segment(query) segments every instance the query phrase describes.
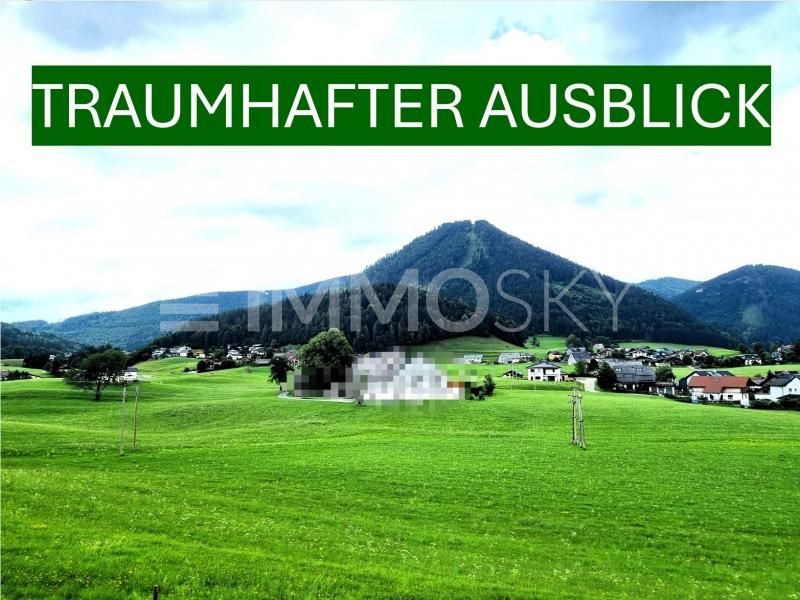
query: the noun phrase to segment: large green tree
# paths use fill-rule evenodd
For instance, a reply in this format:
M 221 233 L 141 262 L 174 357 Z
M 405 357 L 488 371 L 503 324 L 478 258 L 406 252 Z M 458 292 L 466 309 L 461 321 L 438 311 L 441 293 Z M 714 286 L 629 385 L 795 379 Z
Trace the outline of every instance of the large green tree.
M 288 372 L 292 370 L 286 357 L 279 355 L 275 355 L 270 362 L 270 371 L 269 380 L 273 383 L 278 383 L 280 392 L 283 391 L 282 385 L 287 379 Z
M 110 383 L 116 381 L 126 368 L 127 358 L 125 353 L 116 349 L 107 349 L 100 352 L 90 354 L 81 361 L 80 367 L 69 372 L 65 379 L 69 384 L 86 389 L 94 389 L 95 395 L 95 400 L 100 400 L 103 389 Z
M 303 367 L 317 368 L 322 367 L 348 367 L 352 364 L 354 357 L 353 349 L 345 336 L 339 329 L 332 328 L 315 335 L 299 352 L 299 360 Z
M 598 369 L 597 380 L 597 384 L 600 389 L 607 391 L 613 390 L 613 389 L 617 382 L 617 377 L 612 367 L 607 362 L 602 362 Z
M 671 367 L 667 365 L 663 365 L 656 369 L 656 380 L 662 382 L 674 381 L 675 378 L 674 373 Z

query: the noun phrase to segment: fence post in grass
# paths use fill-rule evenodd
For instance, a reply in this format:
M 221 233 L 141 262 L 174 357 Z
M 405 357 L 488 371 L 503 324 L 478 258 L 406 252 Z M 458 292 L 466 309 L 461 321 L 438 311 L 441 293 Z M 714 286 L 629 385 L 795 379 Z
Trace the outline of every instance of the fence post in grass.
M 133 442 L 132 444 L 134 449 L 136 448 L 137 436 L 138 414 L 139 388 L 138 381 L 136 385 L 135 396 L 134 410 L 133 429 Z
M 575 390 L 573 386 L 570 402 L 572 414 L 571 419 L 572 429 L 572 433 L 571 444 L 575 445 L 576 441 L 576 411 Z
M 579 444 L 582 449 L 586 449 L 585 440 L 584 418 L 583 411 L 582 400 L 583 398 L 582 393 L 578 390 L 578 411 L 579 439 Z
M 123 383 L 123 391 L 121 407 L 120 420 L 120 443 L 119 454 L 122 455 L 124 454 L 124 434 L 125 412 L 125 404 L 127 388 L 127 383 Z
M 159 600 L 160 589 L 160 585 L 155 585 L 153 589 L 153 600 Z
M 572 439 L 571 444 L 576 445 L 585 450 L 585 439 L 584 420 L 582 406 L 582 394 L 580 394 L 576 385 L 572 389 L 571 397 L 570 401 L 572 409 Z

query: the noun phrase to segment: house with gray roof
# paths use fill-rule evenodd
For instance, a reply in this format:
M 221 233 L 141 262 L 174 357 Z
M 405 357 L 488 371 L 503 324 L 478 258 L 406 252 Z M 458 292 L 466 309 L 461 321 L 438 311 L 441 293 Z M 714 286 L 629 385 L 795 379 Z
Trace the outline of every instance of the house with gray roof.
M 760 389 L 755 394 L 756 399 L 765 400 L 769 400 L 773 402 L 778 402 L 782 397 L 787 396 L 800 395 L 800 374 L 795 374 L 790 373 L 773 375 L 762 382 Z
M 578 349 L 569 349 L 567 352 L 568 357 L 567 362 L 570 365 L 575 365 L 579 362 L 584 362 L 588 363 L 592 358 L 591 354 L 583 348 Z
M 655 369 L 649 366 L 642 365 L 640 362 L 631 363 L 624 362 L 611 365 L 617 378 L 617 386 L 629 391 L 648 391 L 656 380 Z

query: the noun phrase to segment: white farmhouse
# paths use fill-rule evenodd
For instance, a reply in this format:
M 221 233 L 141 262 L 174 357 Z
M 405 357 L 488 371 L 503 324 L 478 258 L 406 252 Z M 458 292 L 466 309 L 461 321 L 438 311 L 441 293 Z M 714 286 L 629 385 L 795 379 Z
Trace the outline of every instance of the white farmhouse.
M 553 381 L 558 382 L 563 381 L 563 373 L 560 367 L 552 363 L 544 361 L 528 366 L 528 380 L 533 381 Z
M 780 398 L 785 396 L 794 395 L 800 396 L 800 374 L 790 374 L 786 375 L 774 375 L 766 379 L 763 383 L 760 389 L 755 395 L 756 399 L 769 400 L 776 403 Z
M 515 364 L 523 361 L 523 355 L 518 352 L 505 352 L 499 354 L 497 362 L 499 364 Z

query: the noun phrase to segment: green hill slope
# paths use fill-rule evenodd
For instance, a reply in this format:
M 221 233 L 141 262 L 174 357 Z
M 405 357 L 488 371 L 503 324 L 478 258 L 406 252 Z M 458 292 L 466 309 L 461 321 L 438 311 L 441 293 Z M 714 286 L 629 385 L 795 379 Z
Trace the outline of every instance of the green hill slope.
M 698 285 L 675 298 L 675 303 L 700 319 L 749 342 L 779 342 L 788 343 L 800 337 L 800 271 L 781 267 L 764 265 L 748 265 L 740 268 Z
M 161 323 L 168 321 L 184 321 L 194 319 L 200 319 L 228 311 L 247 307 L 249 291 L 230 291 L 228 292 L 216 292 L 156 301 L 122 310 L 90 313 L 69 318 L 59 322 L 29 321 L 16 324 L 23 328 L 39 332 L 55 334 L 86 345 L 96 345 L 111 344 L 126 350 L 134 350 L 146 344 L 154 338 L 162 334 Z M 179 305 L 216 305 L 216 311 L 204 314 L 193 312 Z M 297 288 L 298 295 L 316 289 L 317 283 Z M 162 314 L 162 305 L 173 305 L 169 310 L 169 314 Z M 265 302 L 270 297 L 265 293 L 261 293 L 259 302 Z
M 29 331 L 7 323 L 0 323 L 0 351 L 4 359 L 21 358 L 36 354 L 62 354 L 77 350 L 80 345 L 72 341 L 51 333 Z

